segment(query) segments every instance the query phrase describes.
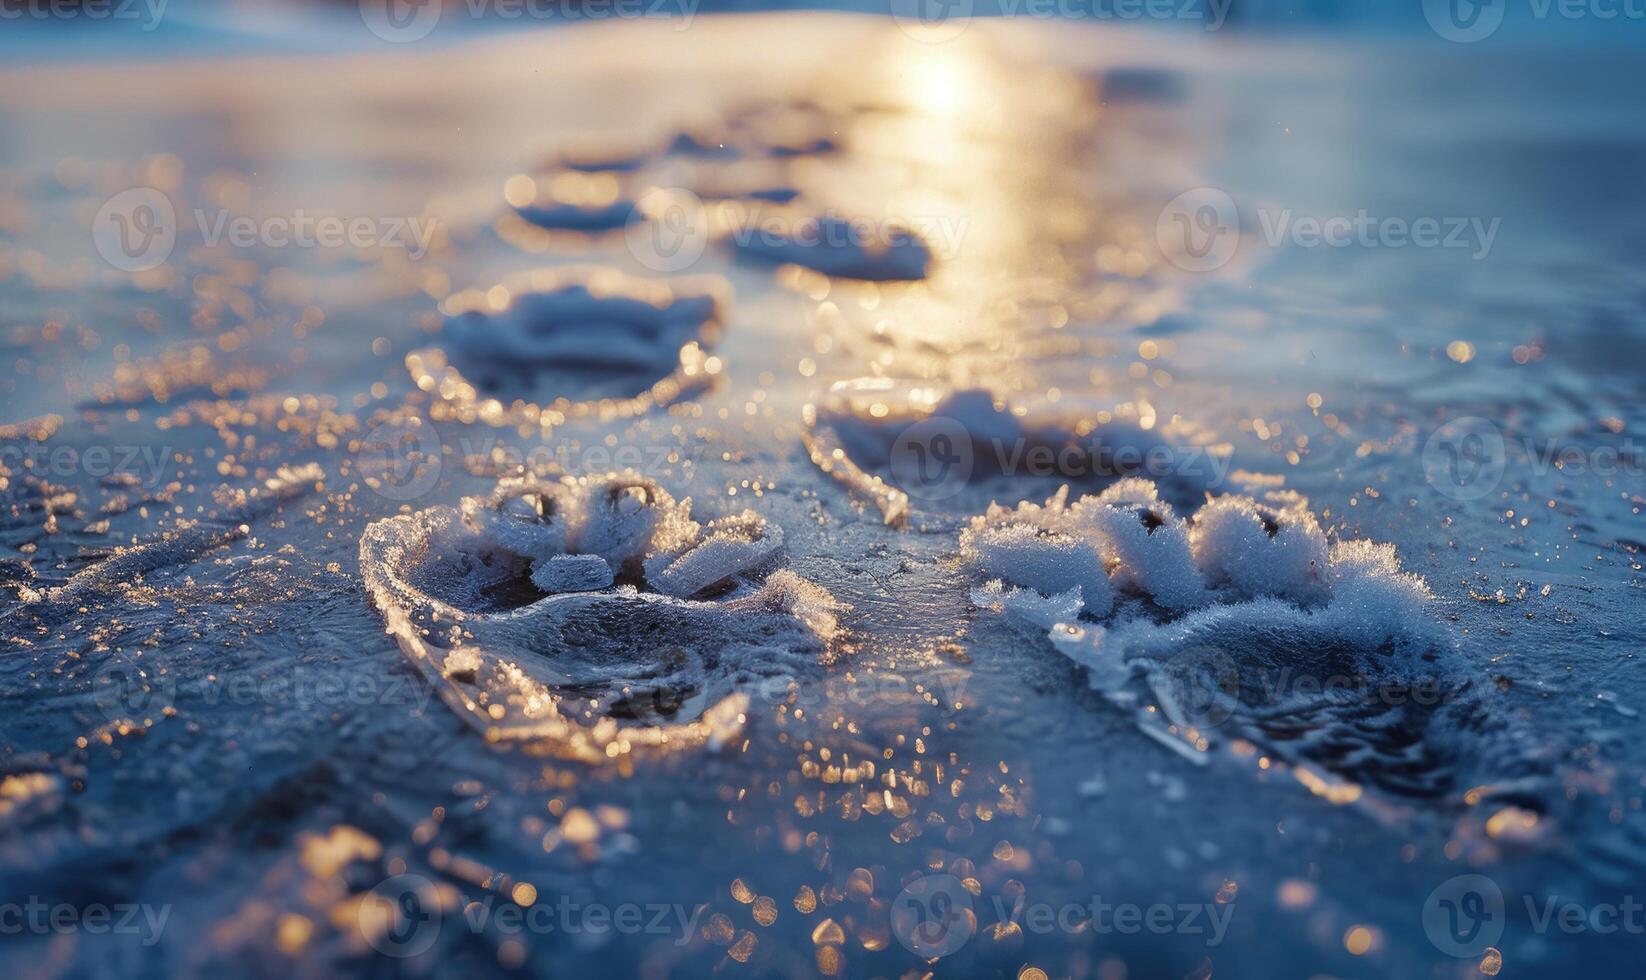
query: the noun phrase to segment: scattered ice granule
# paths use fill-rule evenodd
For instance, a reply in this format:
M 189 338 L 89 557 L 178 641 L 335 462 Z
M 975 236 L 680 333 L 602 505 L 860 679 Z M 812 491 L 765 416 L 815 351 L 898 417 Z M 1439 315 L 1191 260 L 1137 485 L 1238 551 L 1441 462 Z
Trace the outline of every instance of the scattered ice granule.
M 840 606 L 827 591 L 780 565 L 782 533 L 751 511 L 700 525 L 690 517 L 690 499 L 678 501 L 658 484 L 631 472 L 551 482 L 527 478 L 504 480 L 491 495 L 376 522 L 362 535 L 361 562 L 367 586 L 401 648 L 458 712 L 492 739 L 544 739 L 566 755 L 593 760 L 637 748 L 676 748 L 719 744 L 742 728 L 753 697 L 782 696 L 795 676 L 829 656 L 838 643 Z
M 1283 595 L 1306 599 L 1319 599 L 1326 585 L 1328 547 L 1326 537 L 1313 513 L 1293 499 L 1286 507 L 1272 507 L 1247 497 L 1230 495 L 1212 499 L 1196 513 L 1192 536 L 1196 563 L 1212 586 L 1228 586 L 1243 596 Z
M 728 241 L 738 255 L 760 261 L 800 265 L 831 277 L 875 281 L 917 280 L 926 278 L 933 257 L 929 245 L 911 230 L 894 224 L 843 219 L 832 215 L 786 217 L 780 222 L 772 222 L 756 210 L 753 229 L 734 230 Z
M 1113 563 L 1109 576 L 1116 587 L 1145 594 L 1166 609 L 1185 610 L 1202 604 L 1210 599 L 1191 552 L 1188 524 L 1177 517 L 1170 504 L 1159 499 L 1154 483 L 1140 478 L 1127 478 L 1102 491 L 1097 497 L 1084 497 L 1068 509 L 1073 525 L 1097 540 Z

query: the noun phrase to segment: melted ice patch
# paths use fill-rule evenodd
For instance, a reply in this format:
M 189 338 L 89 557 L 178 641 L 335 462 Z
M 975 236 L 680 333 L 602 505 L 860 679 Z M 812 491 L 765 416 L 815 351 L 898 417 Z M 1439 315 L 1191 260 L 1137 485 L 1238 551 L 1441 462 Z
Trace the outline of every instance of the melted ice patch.
M 998 402 L 991 392 L 867 377 L 834 384 L 819 404 L 806 406 L 803 439 L 813 463 L 877 507 L 887 524 L 931 530 L 957 527 L 962 513 L 973 513 L 990 500 L 1019 498 L 1027 487 L 1043 487 L 1043 493 L 1074 478 L 1095 488 L 1140 471 L 1157 478 L 1159 487 L 1179 503 L 1197 501 L 1228 469 L 1228 447 L 1215 445 L 1208 434 L 1184 420 L 1159 421 L 1135 404 L 1123 404 L 1086 415 L 1036 413 Z
M 455 294 L 441 304 L 446 317 L 441 347 L 416 350 L 405 361 L 414 381 L 440 398 L 452 417 L 502 426 L 531 424 L 549 427 L 569 417 L 621 418 L 636 415 L 712 382 L 719 364 L 704 351 L 719 338 L 730 302 L 730 288 L 722 279 L 707 277 L 670 283 L 633 278 L 613 270 L 568 267 L 541 270 L 485 291 L 473 290 Z
M 1199 765 L 1218 731 L 1255 741 L 1283 759 L 1318 767 L 1346 783 L 1320 782 L 1315 788 L 1345 800 L 1358 799 L 1360 782 L 1409 798 L 1448 793 L 1460 749 L 1445 735 L 1475 725 L 1478 706 L 1465 681 L 1439 657 L 1447 645 L 1428 606 L 1432 596 L 1421 578 L 1403 571 L 1393 546 L 1363 541 L 1330 542 L 1301 497 L 1277 492 L 1263 502 L 1240 496 L 1218 497 L 1185 520 L 1143 479 L 1129 479 L 1070 502 L 1066 487 L 1042 505 L 992 506 L 960 535 L 961 559 L 986 582 L 973 593 L 974 602 L 1048 636 L 1053 646 L 1086 670 L 1090 685 L 1116 704 L 1135 710 L 1142 730 Z
M 376 522 L 362 536 L 361 563 L 368 588 L 404 652 L 438 688 L 450 706 L 493 740 L 544 739 L 568 756 L 597 759 L 639 747 L 715 746 L 741 729 L 753 694 L 779 692 L 830 654 L 837 638 L 839 605 L 826 591 L 783 567 L 781 531 L 750 510 L 703 524 L 690 517 L 690 499 L 677 501 L 659 484 L 629 472 L 575 480 L 505 479 L 491 495 Z

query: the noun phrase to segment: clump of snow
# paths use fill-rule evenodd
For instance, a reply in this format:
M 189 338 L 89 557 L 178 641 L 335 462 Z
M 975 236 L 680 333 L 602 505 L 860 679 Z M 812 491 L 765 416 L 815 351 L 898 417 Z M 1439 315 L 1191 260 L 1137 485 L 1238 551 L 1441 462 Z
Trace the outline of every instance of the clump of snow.
M 1194 529 L 1194 562 L 1212 585 L 1225 586 L 1246 597 L 1269 595 L 1292 595 L 1310 599 L 1319 598 L 1325 586 L 1328 563 L 1328 548 L 1325 534 L 1300 497 L 1281 497 L 1282 507 L 1231 494 L 1210 501 L 1196 513 Z
M 691 499 L 676 500 L 663 486 L 632 471 L 550 481 L 530 476 L 502 480 L 490 495 L 374 523 L 361 539 L 361 562 L 367 585 L 402 648 L 459 712 L 492 738 L 543 738 L 573 757 L 598 758 L 636 746 L 676 747 L 717 742 L 732 735 L 745 720 L 751 694 L 786 688 L 788 680 L 829 654 L 839 640 L 838 604 L 827 591 L 782 567 L 782 532 L 751 510 L 701 524 L 691 517 Z
M 1196 692 L 1223 699 L 1217 681 L 1238 688 L 1242 656 L 1261 666 L 1276 657 L 1327 675 L 1357 661 L 1385 668 L 1416 662 L 1443 643 L 1428 606 L 1431 594 L 1420 577 L 1403 571 L 1393 545 L 1351 540 L 1331 545 L 1302 498 L 1276 492 L 1264 503 L 1240 495 L 1211 499 L 1186 522 L 1144 480 L 1130 479 L 1070 503 L 1066 486 L 1043 505 L 991 506 L 960 535 L 960 558 L 986 582 L 972 594 L 975 603 L 1045 633 L 1055 648 L 1086 669 L 1092 686 L 1122 706 L 1136 705 L 1130 681 L 1142 676 L 1160 710 L 1140 712 L 1139 722 L 1149 734 L 1196 762 L 1203 762 L 1205 717 L 1216 705 L 1183 706 L 1181 674 L 1200 678 Z M 1209 652 L 1224 673 L 1208 682 L 1200 664 L 1172 672 L 1187 651 Z
M 751 572 L 774 561 L 782 553 L 784 537 L 780 527 L 768 523 L 757 515 L 747 511 L 741 514 L 720 518 L 710 522 L 689 551 L 677 555 L 674 549 L 660 549 L 645 562 L 646 577 L 660 592 L 685 598 L 705 591 L 736 575 Z
M 1082 611 L 1097 618 L 1108 614 L 1114 602 L 1114 590 L 1107 574 L 1105 558 L 1095 539 L 1074 527 L 1060 498 L 1054 498 L 1043 508 L 1029 503 L 1010 510 L 995 505 L 960 535 L 961 555 L 965 561 L 988 579 L 997 580 L 1050 597 L 1076 590 Z
M 1154 482 L 1138 478 L 1127 478 L 1102 491 L 1098 496 L 1081 498 L 1067 511 L 1074 527 L 1084 530 L 1113 560 L 1111 574 L 1116 587 L 1144 594 L 1166 609 L 1179 610 L 1192 608 L 1206 602 L 1206 588 L 1192 556 L 1188 525 L 1174 513 L 1172 506 L 1159 498 Z
M 1428 591 L 1419 578 L 1402 572 L 1392 546 L 1346 541 L 1328 551 L 1324 532 L 1302 501 L 1291 497 L 1280 510 L 1237 495 L 1213 498 L 1186 522 L 1156 492 L 1150 481 L 1132 478 L 1070 503 L 1066 486 L 1042 505 L 1024 503 L 1012 508 L 992 505 L 961 534 L 961 558 L 985 578 L 1052 597 L 1079 586 L 1085 615 L 1100 619 L 1109 613 L 1115 596 L 1144 600 L 1168 614 L 1184 615 L 1209 606 L 1227 608 L 1267 598 L 1317 622 L 1348 629 L 1358 614 L 1380 624 L 1359 628 L 1359 636 L 1415 630 Z

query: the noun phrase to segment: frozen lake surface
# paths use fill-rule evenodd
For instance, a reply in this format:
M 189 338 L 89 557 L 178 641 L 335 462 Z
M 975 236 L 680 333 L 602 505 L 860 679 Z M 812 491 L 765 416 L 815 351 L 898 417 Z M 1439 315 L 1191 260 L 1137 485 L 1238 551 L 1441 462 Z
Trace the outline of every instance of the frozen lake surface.
M 439 47 L 0 69 L 0 436 L 0 892 L 57 906 L 141 906 L 131 931 L 23 930 L 0 945 L 8 975 L 408 974 L 850 975 L 1452 977 L 1618 971 L 1638 965 L 1646 864 L 1640 414 L 1645 377 L 1640 62 L 1631 52 L 1132 33 L 1109 26 L 974 21 L 960 37 L 928 44 L 883 19 L 812 14 L 603 24 Z M 86 232 L 131 188 L 160 196 L 174 220 L 123 229 L 169 251 L 163 265 Z M 305 247 L 269 238 L 304 215 L 369 218 L 356 244 Z M 1579 929 L 1541 917 L 1575 902 Z M 911 458 L 909 426 L 935 435 Z

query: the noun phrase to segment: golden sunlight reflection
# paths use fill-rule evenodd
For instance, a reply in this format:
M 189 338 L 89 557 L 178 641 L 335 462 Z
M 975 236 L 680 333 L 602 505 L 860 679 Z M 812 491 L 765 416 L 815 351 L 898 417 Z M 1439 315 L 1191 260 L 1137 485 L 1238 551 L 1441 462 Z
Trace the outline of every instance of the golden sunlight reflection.
M 942 45 L 911 44 L 900 35 L 886 39 L 849 91 L 829 91 L 829 98 L 869 107 L 850 116 L 844 142 L 853 150 L 848 160 L 816 160 L 795 171 L 803 185 L 819 184 L 852 212 L 882 215 L 924 238 L 934 257 L 928 279 L 907 283 L 856 284 L 791 270 L 785 283 L 812 300 L 811 327 L 837 354 L 867 363 L 872 374 L 1007 391 L 1046 390 L 1054 384 L 1086 384 L 1091 379 L 1046 377 L 1043 368 L 1060 354 L 1108 353 L 1101 338 L 1077 338 L 1064 329 L 1074 320 L 1124 323 L 1165 304 L 1147 281 L 1148 259 L 1115 235 L 1139 232 L 1142 224 L 1102 201 L 1092 175 L 1102 172 L 1100 110 L 1093 87 L 1076 76 L 1004 61 L 985 38 L 968 34 Z M 1121 257 L 1112 271 L 1096 261 L 1096 250 Z

